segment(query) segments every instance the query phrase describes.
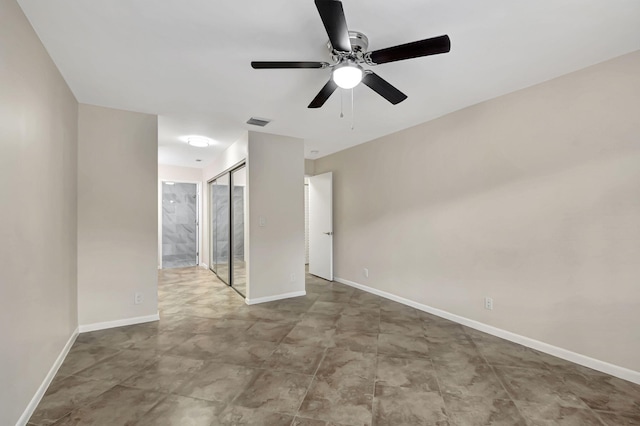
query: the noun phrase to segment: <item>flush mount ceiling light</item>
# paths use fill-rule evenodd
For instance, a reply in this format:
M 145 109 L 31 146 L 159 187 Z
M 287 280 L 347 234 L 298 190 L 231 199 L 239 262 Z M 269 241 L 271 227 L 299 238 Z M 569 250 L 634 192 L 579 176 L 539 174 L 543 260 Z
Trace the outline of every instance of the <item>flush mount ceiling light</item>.
M 173 185 L 176 183 L 172 182 L 165 182 L 166 185 Z
M 361 66 L 352 61 L 344 61 L 343 63 L 335 67 L 332 73 L 333 80 L 340 88 L 347 89 L 351 89 L 358 85 L 362 81 L 363 75 L 363 70 Z
M 199 147 L 202 148 L 207 147 L 213 144 L 213 140 L 207 137 L 195 135 L 191 135 L 181 138 L 181 139 L 188 144 L 195 147 Z

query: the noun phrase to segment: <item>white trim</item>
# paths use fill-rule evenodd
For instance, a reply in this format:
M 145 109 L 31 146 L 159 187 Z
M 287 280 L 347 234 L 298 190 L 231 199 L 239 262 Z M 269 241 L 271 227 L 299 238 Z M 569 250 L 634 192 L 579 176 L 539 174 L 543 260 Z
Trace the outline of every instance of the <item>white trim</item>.
M 79 326 L 79 332 L 81 333 L 100 330 L 124 326 L 157 321 L 159 320 L 159 312 L 152 315 L 129 318 L 111 321 L 89 324 Z
M 202 268 L 209 269 L 208 265 L 205 263 L 200 263 L 200 265 Z
M 293 292 L 281 294 L 280 295 L 270 296 L 252 299 L 246 298 L 245 301 L 246 305 L 251 305 L 268 302 L 273 301 L 290 298 L 304 296 L 306 295 L 306 291 L 300 291 L 296 292 Z
M 603 361 L 543 342 L 483 323 L 426 305 L 396 295 L 345 279 L 336 277 L 335 281 L 412 307 L 417 309 L 452 321 L 469 327 L 525 346 L 583 366 L 635 383 L 640 385 L 640 372 L 632 370 Z
M 79 333 L 79 328 L 76 328 L 71 335 L 46 376 L 21 416 L 17 421 L 16 426 L 25 426 L 34 412 L 63 362 L 74 343 Z

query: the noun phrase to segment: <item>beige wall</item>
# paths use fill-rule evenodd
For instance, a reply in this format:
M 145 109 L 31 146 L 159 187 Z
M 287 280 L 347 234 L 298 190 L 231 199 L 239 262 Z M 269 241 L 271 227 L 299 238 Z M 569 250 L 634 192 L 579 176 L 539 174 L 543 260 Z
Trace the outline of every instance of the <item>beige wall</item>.
M 305 159 L 304 162 L 304 170 L 305 176 L 313 176 L 315 173 L 315 161 L 313 160 Z
M 2 203 L 0 210 L 0 371 L 0 425 L 12 425 L 16 423 L 77 327 L 76 288 L 76 192 L 77 102 L 17 4 L 14 0 L 0 0 L 0 199 Z
M 640 370 L 640 154 L 640 51 L 481 104 L 315 161 L 315 173 L 334 171 L 335 259 L 336 276 L 629 369 Z M 493 297 L 494 311 L 483 310 L 483 297 Z M 369 278 L 364 278 L 362 268 L 369 268 Z
M 159 164 L 158 167 L 158 256 L 157 260 L 159 269 L 161 267 L 162 253 L 162 181 L 169 181 L 193 183 L 199 183 L 199 188 L 198 196 L 200 209 L 197 211 L 199 223 L 202 224 L 202 210 L 203 196 L 202 188 L 203 170 L 198 168 L 176 166 Z M 199 229 L 198 241 L 199 245 L 198 251 L 202 254 L 202 225 Z M 207 263 L 201 256 L 200 263 Z
M 249 132 L 249 216 L 250 238 L 249 272 L 250 282 L 247 299 L 256 299 L 276 296 L 289 293 L 303 292 L 305 288 L 304 274 L 305 254 L 304 230 L 304 160 L 303 141 L 300 139 L 255 132 Z M 260 216 L 267 220 L 264 227 L 259 226 Z
M 82 325 L 153 315 L 157 313 L 157 247 L 158 235 L 157 210 L 158 206 L 157 177 L 157 116 L 130 112 L 80 104 L 79 109 L 78 140 L 78 317 Z M 142 293 L 144 301 L 138 305 L 133 304 L 136 291 Z
M 161 181 L 193 182 L 202 182 L 203 170 L 198 168 L 184 167 L 168 165 L 158 164 L 158 179 Z

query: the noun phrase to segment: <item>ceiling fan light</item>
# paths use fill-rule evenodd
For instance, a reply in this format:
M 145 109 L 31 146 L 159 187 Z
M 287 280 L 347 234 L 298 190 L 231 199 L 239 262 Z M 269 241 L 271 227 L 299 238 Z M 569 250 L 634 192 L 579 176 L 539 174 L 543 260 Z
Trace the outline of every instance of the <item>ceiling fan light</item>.
M 347 64 L 337 67 L 333 70 L 332 77 L 334 82 L 341 88 L 345 89 L 349 89 L 353 88 L 359 84 L 362 80 L 363 75 L 363 71 L 361 67 L 357 64 L 347 63 Z

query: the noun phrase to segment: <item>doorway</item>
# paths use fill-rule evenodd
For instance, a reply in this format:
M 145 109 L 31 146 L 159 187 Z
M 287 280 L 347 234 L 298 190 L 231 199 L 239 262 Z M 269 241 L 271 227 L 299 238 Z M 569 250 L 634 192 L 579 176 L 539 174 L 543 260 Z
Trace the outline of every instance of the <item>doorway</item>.
M 199 262 L 198 243 L 198 186 L 194 183 L 181 183 L 164 181 L 162 185 L 162 269 L 197 266 Z
M 322 173 L 308 178 L 308 187 L 309 229 L 308 233 L 309 249 L 309 264 L 308 269 L 309 273 L 329 281 L 333 281 L 333 217 L 332 172 Z
M 245 251 L 247 234 L 245 230 L 246 222 L 247 194 L 246 187 L 246 168 L 243 164 L 217 177 L 209 182 L 210 206 L 210 268 L 218 277 L 222 281 L 233 288 L 242 296 L 246 298 L 246 270 Z

